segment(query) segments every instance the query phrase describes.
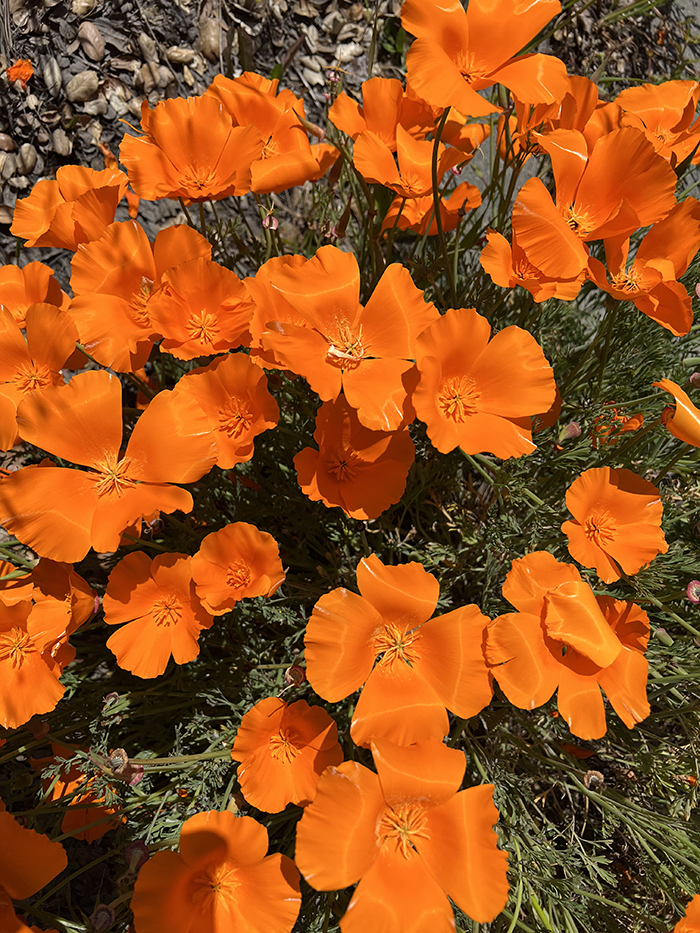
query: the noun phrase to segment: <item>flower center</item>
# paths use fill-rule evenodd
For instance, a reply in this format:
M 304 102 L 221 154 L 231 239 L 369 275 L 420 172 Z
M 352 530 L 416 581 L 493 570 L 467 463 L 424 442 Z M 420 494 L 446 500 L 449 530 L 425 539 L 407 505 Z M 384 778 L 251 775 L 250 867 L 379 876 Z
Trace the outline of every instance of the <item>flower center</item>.
M 411 646 L 420 639 L 419 631 L 406 632 L 393 623 L 389 623 L 374 637 L 374 648 L 377 655 L 382 655 L 380 663 L 391 667 L 395 664 L 401 662 L 413 665 L 419 660 L 419 653 Z
M 335 334 L 330 338 L 326 338 L 330 345 L 326 357 L 326 362 L 340 366 L 341 370 L 353 369 L 357 367 L 364 356 L 366 351 L 362 344 L 362 330 L 361 326 L 357 337 L 346 322 L 339 322 Z
M 379 845 L 389 844 L 396 854 L 400 853 L 404 858 L 409 858 L 416 849 L 416 840 L 429 838 L 425 828 L 426 821 L 424 808 L 416 804 L 404 804 L 389 809 L 381 818 L 378 828 Z
M 521 259 L 513 265 L 513 276 L 521 281 L 538 277 L 539 271 L 526 259 Z
M 617 523 L 607 509 L 594 509 L 584 523 L 584 532 L 589 540 L 601 547 L 608 545 L 615 540 L 617 529 Z
M 177 623 L 180 619 L 182 615 L 182 604 L 179 598 L 173 594 L 169 594 L 161 597 L 154 602 L 151 612 L 154 620 L 158 626 L 169 626 Z
M 474 379 L 469 376 L 464 375 L 457 377 L 451 377 L 444 381 L 437 394 L 437 401 L 438 407 L 444 417 L 460 422 L 477 413 L 480 394 L 475 388 L 476 384 Z
M 579 207 L 575 204 L 571 204 L 564 212 L 564 218 L 569 227 L 579 236 L 584 237 L 590 233 L 594 228 L 594 224 L 587 211 Z
M 192 339 L 197 340 L 205 344 L 213 344 L 219 333 L 219 327 L 217 318 L 215 314 L 202 309 L 199 313 L 195 313 L 190 316 L 186 325 L 186 329 Z
M 280 150 L 278 142 L 276 141 L 270 136 L 264 145 L 261 156 L 262 159 L 267 159 L 280 155 Z
M 638 278 L 638 274 L 633 268 L 628 272 L 621 272 L 616 275 L 612 276 L 611 283 L 614 288 L 623 292 L 632 293 L 639 291 Z
M 127 489 L 136 485 L 136 480 L 130 479 L 127 475 L 131 465 L 130 458 L 124 458 L 117 462 L 115 457 L 110 457 L 95 465 L 98 477 L 95 484 L 95 488 L 99 497 L 106 495 L 122 496 Z
M 237 589 L 247 587 L 251 581 L 251 575 L 250 568 L 243 562 L 237 561 L 229 564 L 226 574 L 226 581 L 228 586 Z
M 483 65 L 477 64 L 475 53 L 470 51 L 463 51 L 458 54 L 456 64 L 465 82 L 470 83 L 481 80 L 487 76 Z
M 219 411 L 219 430 L 230 437 L 238 439 L 242 435 L 249 430 L 253 419 L 252 413 L 247 405 L 237 398 L 231 398 Z
M 240 885 L 237 869 L 231 867 L 226 863 L 211 867 L 193 878 L 195 890 L 192 896 L 192 902 L 201 902 L 201 909 L 206 910 L 216 907 L 221 907 L 227 911 L 231 909 L 232 904 L 236 899 L 236 892 Z
M 36 650 L 30 639 L 28 633 L 17 627 L 14 627 L 8 631 L 0 632 L 0 661 L 10 661 L 13 667 L 19 668 L 27 656 Z
M 272 735 L 269 740 L 269 744 L 271 755 L 274 759 L 282 760 L 286 764 L 290 763 L 302 752 L 299 746 L 300 738 L 299 734 L 296 730 L 281 729 L 279 733 Z
M 189 189 L 188 194 L 192 198 L 192 190 L 205 196 L 205 193 L 216 187 L 217 181 L 215 169 L 210 167 L 207 168 L 191 165 L 182 173 L 181 178 L 183 186 Z
M 140 288 L 132 294 L 131 303 L 131 309 L 138 324 L 146 326 L 150 325 L 150 320 L 146 310 L 147 304 L 149 300 L 154 282 L 146 277 L 142 276 Z
M 26 393 L 49 386 L 52 382 L 50 370 L 46 367 L 31 361 L 18 369 L 12 381 L 20 392 Z
M 326 460 L 326 467 L 329 473 L 333 473 L 337 481 L 344 482 L 351 480 L 355 477 L 363 461 L 354 451 L 343 448 L 333 451 Z

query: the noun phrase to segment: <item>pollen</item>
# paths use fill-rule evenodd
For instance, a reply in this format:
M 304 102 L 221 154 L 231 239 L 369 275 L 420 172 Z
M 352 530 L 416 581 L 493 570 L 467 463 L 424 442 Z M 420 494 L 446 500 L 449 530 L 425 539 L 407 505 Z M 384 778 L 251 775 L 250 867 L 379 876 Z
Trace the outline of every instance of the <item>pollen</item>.
M 179 598 L 173 594 L 168 594 L 156 600 L 153 605 L 151 612 L 154 620 L 158 626 L 163 626 L 168 627 L 177 623 L 182 616 L 182 604 Z
M 593 510 L 584 522 L 584 531 L 588 539 L 601 547 L 611 544 L 615 539 L 618 527 L 615 520 L 606 509 L 597 508 Z
M 280 760 L 286 764 L 291 763 L 302 752 L 299 746 L 300 740 L 300 735 L 296 730 L 281 729 L 280 732 L 273 734 L 269 740 L 269 746 L 271 755 L 273 759 Z
M 235 589 L 240 589 L 249 586 L 251 579 L 251 571 L 247 564 L 241 561 L 236 561 L 229 564 L 226 574 L 226 579 L 227 585 Z
M 458 377 L 451 377 L 443 382 L 437 394 L 437 404 L 441 414 L 445 417 L 458 422 L 464 422 L 466 418 L 477 413 L 480 394 L 476 389 L 476 382 L 471 376 L 463 375 Z
M 420 639 L 419 631 L 406 632 L 395 624 L 389 623 L 374 637 L 374 648 L 377 655 L 382 655 L 380 663 L 387 666 L 392 667 L 396 664 L 401 662 L 413 665 L 419 660 L 419 654 L 414 646 Z
M 407 859 L 416 851 L 416 842 L 420 839 L 428 839 L 429 835 L 426 831 L 426 820 L 424 808 L 416 804 L 404 804 L 389 809 L 381 818 L 378 828 L 378 840 L 380 846 L 389 845 L 396 854 L 400 854 Z
M 343 448 L 332 452 L 326 461 L 326 467 L 328 471 L 334 475 L 337 481 L 342 482 L 346 482 L 352 479 L 356 476 L 363 461 L 354 451 Z
M 339 366 L 342 370 L 353 369 L 357 367 L 366 354 L 366 350 L 362 342 L 362 328 L 359 329 L 359 334 L 355 335 L 347 321 L 337 322 L 335 331 L 330 337 L 326 337 L 330 345 L 326 355 L 326 361 Z
M 131 466 L 130 458 L 124 458 L 117 462 L 115 457 L 110 457 L 95 465 L 97 472 L 97 478 L 95 484 L 95 489 L 99 498 L 106 495 L 120 497 L 130 488 L 136 485 L 136 481 L 128 477 L 128 473 Z
M 465 82 L 472 83 L 485 78 L 486 74 L 484 66 L 476 61 L 475 53 L 470 51 L 462 51 L 458 56 L 456 60 L 456 64 Z
M 186 324 L 186 329 L 191 338 L 198 341 L 203 344 L 213 344 L 218 337 L 220 329 L 217 318 L 215 314 L 202 309 L 198 312 L 191 315 Z
M 638 274 L 633 268 L 628 272 L 621 272 L 611 278 L 611 283 L 615 289 L 628 293 L 635 293 L 639 291 Z
M 28 655 L 33 654 L 36 650 L 27 632 L 17 627 L 13 627 L 8 631 L 0 632 L 0 662 L 9 660 L 14 668 L 20 668 Z
M 219 427 L 220 431 L 235 439 L 239 438 L 249 430 L 253 420 L 253 416 L 248 406 L 242 401 L 236 398 L 231 398 L 219 411 Z
M 146 277 L 142 276 L 140 286 L 133 295 L 130 302 L 132 311 L 137 322 L 142 325 L 148 325 L 150 320 L 146 310 L 154 282 Z
M 193 881 L 195 890 L 192 895 L 192 902 L 201 904 L 202 911 L 218 908 L 230 912 L 234 906 L 237 898 L 236 892 L 240 886 L 237 869 L 232 867 L 227 862 L 212 867 L 194 877 Z
M 50 370 L 46 367 L 32 361 L 21 366 L 17 371 L 12 381 L 20 392 L 27 393 L 50 386 L 52 382 Z
M 594 229 L 595 225 L 591 219 L 587 211 L 579 207 L 574 202 L 564 213 L 564 219 L 572 231 L 581 237 L 585 237 Z

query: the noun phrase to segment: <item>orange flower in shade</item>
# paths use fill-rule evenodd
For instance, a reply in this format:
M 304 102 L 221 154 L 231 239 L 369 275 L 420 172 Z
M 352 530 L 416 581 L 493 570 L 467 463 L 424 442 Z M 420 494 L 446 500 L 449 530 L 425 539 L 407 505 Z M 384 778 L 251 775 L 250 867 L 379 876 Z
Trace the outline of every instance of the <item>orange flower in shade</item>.
M 151 311 L 164 283 L 167 270 L 176 265 L 201 257 L 208 260 L 211 254 L 211 247 L 204 237 L 186 225 L 175 225 L 159 232 L 151 244 L 143 229 L 134 221 L 112 223 L 99 240 L 80 247 L 72 261 L 71 287 L 74 293 L 70 309 L 85 348 L 103 365 L 118 371 L 132 372 L 143 367 L 152 349 L 156 329 L 150 318 Z
M 55 180 L 41 180 L 34 185 L 29 197 L 16 202 L 10 233 L 26 240 L 25 246 L 48 246 L 76 250 L 79 244 L 99 238 L 113 221 L 116 209 L 127 188 L 128 180 L 124 173 L 115 169 L 106 169 L 100 172 L 81 166 L 74 165 L 58 168 Z
M 11 312 L 19 328 L 24 328 L 26 312 L 31 305 L 45 302 L 67 311 L 70 301 L 69 296 L 63 292 L 50 267 L 40 262 L 31 262 L 24 266 L 8 265 L 0 267 L 0 308 Z
M 311 887 L 324 891 L 347 887 L 359 881 L 340 926 L 342 933 L 430 931 L 454 931 L 454 916 L 448 897 L 473 920 L 483 923 L 493 920 L 508 903 L 507 854 L 499 849 L 494 825 L 499 815 L 493 803 L 493 784 L 459 790 L 467 764 L 463 753 L 432 739 L 403 748 L 378 738 L 371 744 L 377 774 L 356 762 L 347 761 L 324 772 L 319 781 L 315 800 L 305 809 L 297 829 L 295 861 Z
M 617 299 L 631 301 L 641 311 L 677 336 L 687 334 L 692 324 L 692 301 L 685 288 L 678 280 L 687 270 L 700 245 L 700 202 L 690 196 L 675 206 L 666 218 L 655 224 L 642 240 L 631 265 L 627 268 L 629 241 L 605 240 L 608 272 L 598 259 L 590 258 L 588 264 L 590 277 L 601 288 Z
M 247 523 L 235 522 L 204 538 L 197 554 L 193 557 L 192 572 L 195 581 L 197 594 L 207 611 L 217 616 L 227 613 L 243 598 L 273 595 L 285 579 L 277 544 L 272 536 Z
M 563 522 L 561 527 L 568 539 L 568 548 L 571 556 L 585 567 L 593 567 L 601 580 L 610 583 L 620 579 L 622 573 L 632 575 L 648 564 L 659 554 L 667 553 L 668 547 L 661 526 L 663 509 L 658 488 L 627 469 L 603 467 L 584 471 L 566 492 L 566 503 L 575 520 Z
M 650 711 L 646 696 L 647 662 L 644 655 L 649 635 L 649 622 L 646 614 L 637 604 L 594 595 L 575 567 L 558 561 L 548 552 L 538 551 L 514 561 L 503 588 L 503 595 L 519 612 L 499 616 L 487 628 L 486 653 L 492 672 L 509 701 L 519 708 L 530 709 L 543 705 L 558 690 L 557 704 L 572 733 L 585 740 L 601 738 L 606 732 L 605 709 L 601 692 L 602 688 L 623 723 L 630 728 L 648 716 Z
M 50 386 L 63 385 L 64 379 L 60 371 L 73 352 L 78 335 L 75 325 L 69 315 L 50 304 L 37 304 L 30 307 L 26 314 L 25 327 L 26 338 L 9 311 L 0 308 L 0 411 L 4 416 L 0 421 L 0 449 L 7 450 L 19 442 L 16 421 L 17 405 L 29 394 Z
M 237 772 L 242 794 L 251 806 L 273 814 L 281 811 L 290 803 L 305 807 L 314 798 L 319 777 L 326 767 L 339 765 L 343 759 L 335 722 L 321 706 L 310 706 L 303 699 L 289 705 L 278 697 L 268 697 L 259 702 L 243 716 L 231 752 L 232 760 L 241 762 Z
M 398 264 L 392 264 L 385 270 L 366 306 L 359 304 L 360 272 L 355 257 L 332 246 L 325 246 L 303 265 L 285 264 L 269 274 L 271 284 L 304 321 L 304 326 L 268 318 L 268 330 L 261 336 L 263 348 L 272 352 L 282 366 L 304 377 L 323 401 L 335 400 L 342 389 L 349 404 L 356 410 L 360 422 L 370 430 L 396 430 L 404 419 L 407 393 L 403 377 L 412 369 L 417 336 L 439 316 L 435 307 L 425 302 L 406 269 Z
M 459 446 L 467 453 L 490 452 L 501 458 L 518 457 L 536 449 L 531 439 L 531 416 L 546 412 L 554 401 L 556 389 L 552 371 L 539 345 L 529 333 L 515 326 L 506 328 L 490 340 L 491 328 L 488 320 L 473 309 L 450 310 L 422 333 L 417 342 L 417 363 L 420 379 L 412 398 L 418 417 L 425 422 L 431 442 L 441 453 L 447 453 Z
M 149 309 L 150 318 L 154 329 L 164 337 L 160 349 L 184 360 L 224 352 L 247 342 L 249 322 L 253 311 L 253 305 L 241 280 L 231 271 L 207 258 L 197 258 L 169 269 L 163 276 L 162 289 Z
M 29 81 L 34 74 L 34 70 L 30 61 L 20 59 L 6 69 L 6 75 L 9 82 L 12 83 L 19 81 L 23 90 L 26 90 Z
M 644 416 L 641 412 L 633 415 L 622 414 L 615 408 L 610 408 L 607 415 L 597 416 L 594 420 L 592 429 L 589 433 L 592 447 L 596 450 L 601 446 L 608 446 L 616 443 L 623 434 L 638 430 L 643 426 Z
M 672 435 L 682 441 L 696 447 L 700 447 L 700 411 L 692 402 L 686 392 L 681 389 L 677 384 L 668 379 L 663 379 L 651 385 L 658 387 L 671 394 L 676 400 L 675 412 L 671 409 L 665 409 L 662 417 L 664 425 Z
M 700 895 L 696 894 L 688 904 L 683 918 L 681 918 L 673 929 L 672 933 L 700 933 Z
M 234 930 L 271 933 L 290 933 L 297 917 L 301 901 L 298 871 L 290 858 L 280 854 L 266 855 L 268 848 L 268 831 L 251 817 L 237 817 L 231 811 L 197 813 L 183 824 L 180 836 L 179 852 L 160 851 L 147 860 L 139 872 L 130 906 L 134 914 L 134 924 L 139 933 L 216 933 Z
M 174 553 L 161 554 L 152 559 L 139 550 L 129 554 L 117 564 L 110 574 L 103 602 L 105 623 L 123 626 L 107 640 L 107 647 L 115 654 L 119 667 L 143 678 L 153 678 L 164 672 L 171 657 L 178 664 L 186 664 L 199 655 L 198 637 L 202 630 L 211 627 L 214 619 L 204 608 L 196 594 L 192 574 L 192 558 L 184 554 Z
M 189 511 L 194 503 L 189 492 L 170 484 L 195 482 L 214 465 L 217 450 L 204 413 L 195 402 L 177 399 L 172 392 L 161 392 L 141 416 L 130 437 L 124 456 L 120 457 L 122 438 L 122 406 L 120 381 L 102 370 L 76 374 L 68 385 L 44 389 L 25 398 L 18 410 L 18 422 L 21 438 L 64 460 L 87 467 L 88 471 L 46 465 L 23 467 L 0 480 L 0 524 L 43 557 L 70 562 L 81 560 L 92 546 L 98 551 L 115 551 L 125 530 L 140 526 L 141 519 L 155 511 Z
M 439 0 L 405 0 L 401 15 L 403 28 L 417 38 L 407 54 L 407 76 L 414 90 L 429 103 L 443 108 L 451 105 L 465 115 L 480 116 L 495 112 L 500 109 L 476 93 L 497 83 L 505 85 L 522 101 L 528 103 L 551 103 L 562 99 L 567 89 L 566 68 L 558 58 L 541 54 L 515 55 L 562 9 L 558 0 L 541 0 L 515 4 L 510 0 L 470 0 L 466 13 L 459 0 L 446 5 Z
M 375 519 L 390 506 L 400 500 L 405 488 L 407 475 L 415 457 L 415 449 L 406 425 L 393 432 L 371 431 L 361 425 L 354 410 L 341 395 L 336 401 L 324 403 L 318 411 L 314 438 L 320 449 L 304 448 L 294 459 L 298 481 L 304 493 L 313 501 L 322 501 L 328 508 L 339 507 L 349 516 L 361 520 Z
M 139 197 L 149 200 L 181 197 L 190 201 L 219 200 L 228 196 L 245 194 L 250 189 L 250 165 L 262 153 L 263 141 L 256 126 L 234 127 L 230 116 L 218 100 L 209 96 L 160 100 L 152 111 L 145 100 L 142 105 L 141 118 L 142 136 L 124 136 L 120 149 L 120 160 L 126 167 L 132 187 Z M 207 142 L 206 147 L 201 144 L 205 137 Z
M 279 407 L 267 388 L 267 379 L 262 370 L 247 355 L 240 353 L 218 357 L 207 366 L 192 371 L 180 379 L 175 388 L 176 395 L 196 402 L 209 418 L 210 428 L 217 442 L 217 464 L 222 469 L 231 469 L 237 464 L 250 460 L 254 452 L 254 440 L 257 435 L 276 426 L 279 418 Z
M 647 84 L 626 89 L 617 96 L 614 103 L 620 106 L 624 112 L 621 124 L 635 126 L 643 131 L 658 153 L 675 168 L 694 150 L 700 140 L 700 119 L 695 119 L 695 113 L 700 95 L 700 82 L 692 81 L 672 80 L 657 85 Z
M 373 738 L 382 737 L 405 745 L 428 738 L 442 738 L 449 730 L 446 708 L 466 720 L 489 704 L 492 694 L 491 680 L 483 655 L 484 633 L 489 621 L 473 604 L 432 619 L 439 595 L 439 581 L 416 562 L 386 567 L 375 554 L 361 560 L 356 570 L 360 596 L 344 588 L 335 589 L 319 599 L 307 624 L 305 639 L 308 680 L 315 692 L 330 702 L 339 702 L 365 684 L 354 712 L 351 733 L 354 743 L 368 747 Z
M 328 144 L 310 145 L 305 126 L 304 102 L 288 89 L 277 92 L 279 82 L 251 72 L 246 72 L 238 78 L 232 80 L 221 75 L 216 76 L 204 96 L 218 100 L 229 114 L 235 126 L 256 128 L 263 140 L 262 152 L 256 155 L 251 165 L 251 190 L 257 193 L 279 192 L 308 181 L 317 180 L 325 174 L 339 155 L 338 151 Z
M 419 234 L 436 235 L 438 231 L 435 219 L 433 196 L 406 199 L 402 197 L 395 198 L 388 210 L 382 223 L 382 232 L 386 232 L 395 227 L 399 230 L 411 230 Z M 456 228 L 466 212 L 480 206 L 482 199 L 478 188 L 464 181 L 456 187 L 447 198 L 440 198 L 440 208 L 443 231 L 448 232 Z
M 273 351 L 263 349 L 262 338 L 267 332 L 267 323 L 272 320 L 301 327 L 306 327 L 306 321 L 285 299 L 275 286 L 277 276 L 285 269 L 303 269 L 308 261 L 303 255 L 286 255 L 279 257 L 273 257 L 258 268 L 254 277 L 249 277 L 244 280 L 245 286 L 254 303 L 253 313 L 249 324 L 250 334 L 251 359 L 266 369 L 286 369 L 285 364 L 277 358 Z
M 676 174 L 657 153 L 641 131 L 633 127 L 622 127 L 606 134 L 597 141 L 590 152 L 584 134 L 575 130 L 559 129 L 537 137 L 538 144 L 550 155 L 556 186 L 556 204 L 539 178 L 530 178 L 521 188 L 513 207 L 512 223 L 514 234 L 529 261 L 547 277 L 566 279 L 576 278 L 589 263 L 585 241 L 614 237 L 626 238 L 637 229 L 663 219 L 675 205 Z
M 47 836 L 21 825 L 5 808 L 4 802 L 0 801 L 0 928 L 7 933 L 21 933 L 29 929 L 15 914 L 11 900 L 24 900 L 37 892 L 51 881 L 67 867 L 67 855 L 61 843 L 50 841 Z

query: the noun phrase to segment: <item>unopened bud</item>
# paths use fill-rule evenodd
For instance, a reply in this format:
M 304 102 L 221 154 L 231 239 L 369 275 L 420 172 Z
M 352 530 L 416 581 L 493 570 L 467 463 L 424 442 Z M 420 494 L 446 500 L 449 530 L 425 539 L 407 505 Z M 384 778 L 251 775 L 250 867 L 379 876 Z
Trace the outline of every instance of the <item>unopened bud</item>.
M 115 912 L 113 908 L 106 904 L 97 904 L 89 920 L 92 930 L 97 932 L 109 930 L 115 922 Z
M 660 627 L 654 630 L 654 637 L 664 645 L 667 647 L 671 647 L 674 643 L 673 639 L 664 628 Z
M 690 384 L 695 388 L 700 388 L 700 372 L 693 372 L 689 378 Z
M 294 111 L 295 115 L 307 133 L 321 140 L 325 139 L 326 133 L 324 130 L 316 124 L 309 121 L 295 110 Z
M 580 437 L 582 433 L 580 425 L 576 422 L 571 422 L 560 429 L 559 440 L 560 443 L 565 440 L 574 439 Z
M 675 408 L 671 406 L 666 406 L 663 410 L 661 414 L 661 420 L 664 425 L 668 424 L 673 418 L 675 414 Z
M 697 285 L 696 283 L 695 290 L 697 295 L 700 299 L 700 283 L 698 283 Z
M 689 581 L 686 591 L 686 594 L 689 601 L 694 604 L 700 604 L 700 581 L 696 580 Z
M 284 675 L 286 684 L 292 686 L 300 687 L 306 680 L 305 670 L 300 666 L 295 664 L 291 666 L 286 670 Z
M 266 229 L 277 230 L 279 225 L 276 217 L 272 213 L 268 213 L 262 221 L 262 226 Z
M 450 170 L 452 174 L 456 177 L 460 175 L 462 170 L 463 169 L 459 166 L 455 166 L 450 169 Z
M 340 74 L 336 71 L 331 71 L 327 73 L 327 80 L 331 83 L 338 83 L 341 79 Z

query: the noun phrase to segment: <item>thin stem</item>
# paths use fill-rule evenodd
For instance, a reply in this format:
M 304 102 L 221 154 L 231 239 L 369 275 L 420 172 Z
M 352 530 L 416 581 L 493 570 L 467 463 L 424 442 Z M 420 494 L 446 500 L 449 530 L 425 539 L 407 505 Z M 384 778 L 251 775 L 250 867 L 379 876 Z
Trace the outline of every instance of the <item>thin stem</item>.
M 444 260 L 445 270 L 448 280 L 452 307 L 457 307 L 457 297 L 452 267 L 449 257 L 442 220 L 440 208 L 440 193 L 438 181 L 438 165 L 440 140 L 450 108 L 448 106 L 443 112 L 437 127 L 433 144 L 432 159 L 432 179 L 434 214 L 438 236 Z

